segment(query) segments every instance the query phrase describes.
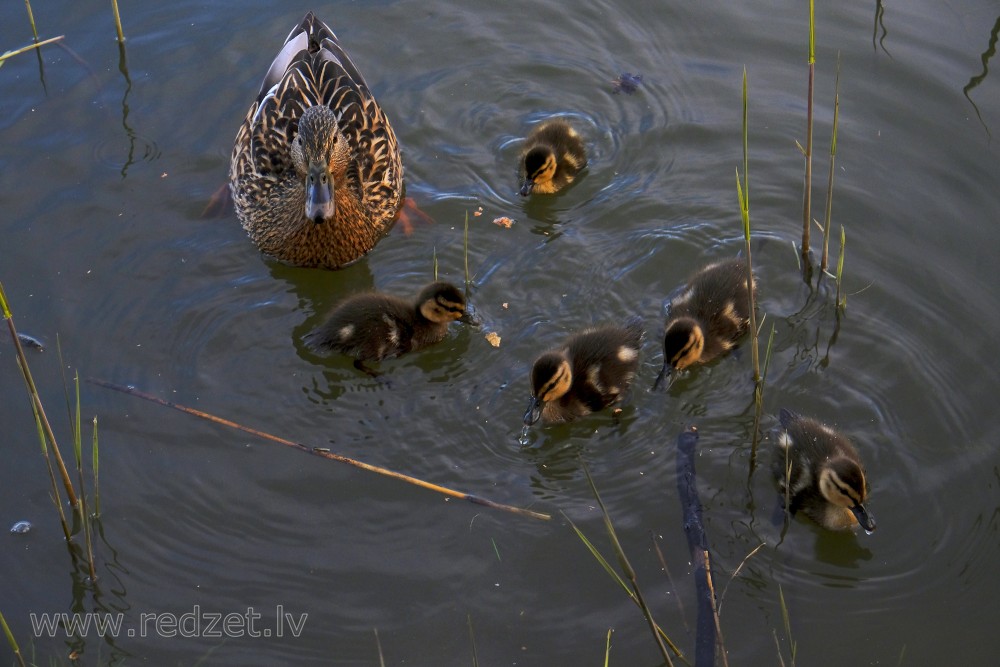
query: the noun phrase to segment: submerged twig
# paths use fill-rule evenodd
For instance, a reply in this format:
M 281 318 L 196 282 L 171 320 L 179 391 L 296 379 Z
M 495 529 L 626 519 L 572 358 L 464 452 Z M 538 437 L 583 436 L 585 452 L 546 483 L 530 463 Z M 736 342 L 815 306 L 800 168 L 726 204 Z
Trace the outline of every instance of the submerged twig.
M 312 447 L 277 436 L 192 408 L 163 399 L 134 388 L 94 378 L 88 378 L 90 383 L 116 391 L 136 396 L 145 400 L 248 433 L 306 453 L 343 463 L 412 484 L 444 495 L 461 499 L 477 504 L 535 519 L 547 520 L 551 519 L 551 515 L 496 502 L 471 494 L 455 490 L 387 469 L 334 453 L 325 448 Z

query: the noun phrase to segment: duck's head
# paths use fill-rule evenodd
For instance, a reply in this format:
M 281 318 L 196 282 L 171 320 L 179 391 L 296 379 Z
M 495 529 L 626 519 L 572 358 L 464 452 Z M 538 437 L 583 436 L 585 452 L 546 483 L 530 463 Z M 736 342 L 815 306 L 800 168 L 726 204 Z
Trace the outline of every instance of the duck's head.
M 555 352 L 548 352 L 539 357 L 535 362 L 531 372 L 532 389 L 533 393 L 527 410 L 524 416 L 524 425 L 531 425 L 538 421 L 546 402 L 558 400 L 569 391 L 572 384 L 572 373 L 569 361 L 562 354 Z
M 557 169 L 557 157 L 554 150 L 550 147 L 545 145 L 540 145 L 532 148 L 523 156 L 524 179 L 521 185 L 520 192 L 521 196 L 527 196 L 537 187 L 539 191 L 544 192 L 549 190 Z
M 425 287 L 421 292 L 417 300 L 420 313 L 426 319 L 435 323 L 445 323 L 461 319 L 466 315 L 466 300 L 463 294 L 454 286 L 446 282 L 434 282 Z
M 867 532 L 873 532 L 876 526 L 874 517 L 863 504 L 867 496 L 867 482 L 861 466 L 855 461 L 845 457 L 829 459 L 820 467 L 817 481 L 820 492 L 825 500 L 832 504 L 849 510 L 859 525 Z
M 298 173 L 304 179 L 305 197 L 305 217 L 317 224 L 333 220 L 336 214 L 335 191 L 335 175 L 343 175 L 346 171 L 351 152 L 346 138 L 340 130 L 334 112 L 324 104 L 307 108 L 299 119 L 297 133 L 291 144 L 291 157 Z
M 705 346 L 704 331 L 700 325 L 695 319 L 688 317 L 681 317 L 669 323 L 664 336 L 664 364 L 680 371 L 700 361 Z

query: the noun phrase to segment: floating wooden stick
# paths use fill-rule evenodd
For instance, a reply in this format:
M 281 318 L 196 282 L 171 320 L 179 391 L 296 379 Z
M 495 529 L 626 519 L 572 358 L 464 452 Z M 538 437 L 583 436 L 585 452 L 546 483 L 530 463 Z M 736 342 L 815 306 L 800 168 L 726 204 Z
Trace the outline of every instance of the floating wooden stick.
M 136 396 L 145 400 L 202 418 L 212 422 L 240 430 L 303 452 L 343 463 L 379 474 L 390 477 L 443 494 L 495 509 L 543 520 L 551 520 L 551 515 L 495 502 L 475 495 L 451 489 L 381 467 L 369 464 L 334 453 L 325 448 L 312 447 L 277 436 L 192 408 L 163 399 L 130 386 L 126 386 L 99 379 L 89 378 L 90 383 L 116 391 Z
M 710 667 L 715 664 L 715 651 L 720 629 L 714 597 L 714 588 L 711 577 L 708 543 L 702 519 L 702 506 L 698 495 L 695 477 L 694 456 L 698 438 L 697 430 L 693 426 L 686 429 L 678 436 L 677 461 L 677 486 L 683 514 L 683 521 L 694 570 L 698 609 L 697 613 L 695 663 L 696 667 Z M 720 646 L 723 664 L 727 664 L 724 647 Z

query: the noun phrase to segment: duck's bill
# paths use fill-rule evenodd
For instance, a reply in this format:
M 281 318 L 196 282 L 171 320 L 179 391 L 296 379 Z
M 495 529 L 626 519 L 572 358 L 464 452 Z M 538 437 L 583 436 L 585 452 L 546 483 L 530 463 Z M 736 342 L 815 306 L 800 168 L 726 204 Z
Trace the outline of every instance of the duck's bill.
M 521 196 L 526 196 L 530 195 L 534 186 L 534 181 L 531 178 L 525 179 L 521 186 L 519 191 Z
M 666 387 L 668 390 L 673 381 L 674 376 L 672 372 L 673 369 L 669 362 L 665 362 L 659 374 L 654 382 L 652 389 L 654 391 L 658 391 L 665 380 L 666 382 Z
M 851 510 L 861 527 L 869 534 L 876 529 L 876 523 L 873 515 L 861 504 L 856 504 Z
M 523 417 L 523 421 L 526 426 L 530 426 L 536 423 L 540 418 L 542 409 L 542 405 L 536 397 L 532 396 L 529 402 L 528 408 Z
M 307 179 L 306 186 L 306 217 L 319 225 L 327 220 L 332 220 L 335 214 L 335 203 L 333 195 L 333 185 L 332 180 L 327 180 L 325 185 L 318 176 Z

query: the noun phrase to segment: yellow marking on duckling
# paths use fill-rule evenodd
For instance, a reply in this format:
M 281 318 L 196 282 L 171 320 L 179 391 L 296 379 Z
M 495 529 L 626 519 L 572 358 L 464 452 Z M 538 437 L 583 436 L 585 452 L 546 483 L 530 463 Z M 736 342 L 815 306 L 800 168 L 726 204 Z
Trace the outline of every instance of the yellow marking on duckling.
M 341 341 L 341 342 L 345 342 L 354 334 L 355 328 L 353 324 L 349 324 L 344 326 L 338 331 L 338 335 Z
M 682 370 L 696 363 L 700 360 L 704 347 L 704 336 L 700 326 L 694 326 L 691 330 L 687 343 L 682 348 L 671 360 L 673 366 L 677 369 Z
M 572 373 L 568 361 L 563 360 L 559 365 L 549 380 L 539 390 L 537 398 L 544 402 L 548 402 L 557 400 L 566 394 L 569 390 L 572 384 Z

